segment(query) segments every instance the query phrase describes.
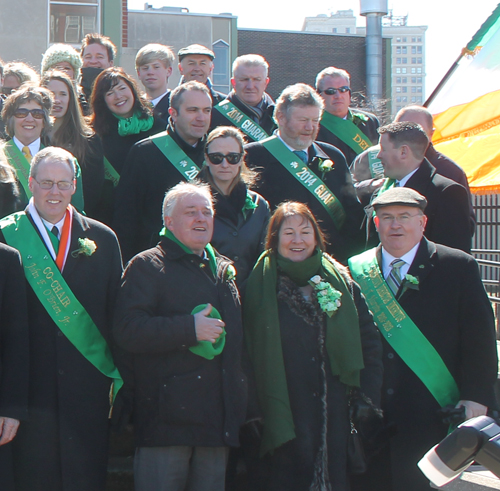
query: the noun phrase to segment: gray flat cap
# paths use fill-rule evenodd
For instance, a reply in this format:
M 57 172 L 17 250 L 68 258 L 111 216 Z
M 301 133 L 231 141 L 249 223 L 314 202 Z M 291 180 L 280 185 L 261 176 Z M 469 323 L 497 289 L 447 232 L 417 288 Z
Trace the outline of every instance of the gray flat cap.
M 427 201 L 426 198 L 416 191 L 410 188 L 404 187 L 394 187 L 380 194 L 372 203 L 373 208 L 376 210 L 379 208 L 389 206 L 406 206 L 418 208 L 424 211 L 427 205 Z
M 185 56 L 190 55 L 203 55 L 208 56 L 212 61 L 215 57 L 214 52 L 204 46 L 199 44 L 192 44 L 187 47 L 181 48 L 178 52 L 178 57 L 180 62 Z

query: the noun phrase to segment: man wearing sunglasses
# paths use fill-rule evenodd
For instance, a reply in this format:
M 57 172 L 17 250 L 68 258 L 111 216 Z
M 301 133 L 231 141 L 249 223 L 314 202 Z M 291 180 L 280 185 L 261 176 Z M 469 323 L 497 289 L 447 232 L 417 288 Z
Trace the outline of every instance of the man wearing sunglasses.
M 347 71 L 334 67 L 327 67 L 316 76 L 316 89 L 324 101 L 325 107 L 318 136 L 318 140 L 334 145 L 342 151 L 349 166 L 356 156 L 371 146 L 377 143 L 378 139 L 377 129 L 379 126 L 379 122 L 375 115 L 350 107 L 351 99 L 350 77 Z
M 234 125 L 245 133 L 247 141 L 252 142 L 259 141 L 270 136 L 276 127 L 273 117 L 275 103 L 265 91 L 269 82 L 268 72 L 269 66 L 267 62 L 261 55 L 249 54 L 238 57 L 233 63 L 231 82 L 233 89 L 225 100 L 215 106 L 212 116 L 211 129 L 221 126 Z
M 188 181 L 196 178 L 203 164 L 204 158 L 204 141 L 210 122 L 212 103 L 209 90 L 206 85 L 196 81 L 191 81 L 180 85 L 171 92 L 168 125 L 165 131 L 139 142 L 133 146 L 128 155 L 116 191 L 115 211 L 113 223 L 113 228 L 119 237 L 124 260 L 128 260 L 138 253 L 155 245 L 159 239 L 158 235 L 162 226 L 161 205 L 166 191 L 182 180 Z

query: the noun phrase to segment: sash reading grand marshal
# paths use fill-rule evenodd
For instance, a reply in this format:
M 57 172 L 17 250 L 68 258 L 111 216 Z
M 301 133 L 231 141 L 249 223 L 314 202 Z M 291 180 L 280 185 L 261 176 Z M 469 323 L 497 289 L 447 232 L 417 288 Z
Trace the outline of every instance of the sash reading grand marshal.
M 214 109 L 218 111 L 230 121 L 234 125 L 255 141 L 260 141 L 270 136 L 255 122 L 228 100 L 226 99 L 217 104 Z
M 122 379 L 114 363 L 109 347 L 104 338 L 88 313 L 70 289 L 35 228 L 24 212 L 17 212 L 5 218 L 0 221 L 0 227 L 6 240 L 7 244 L 17 249 L 21 254 L 24 271 L 27 280 L 40 302 L 56 325 L 83 356 L 96 368 L 106 376 L 113 380 L 112 393 L 112 402 L 123 384 Z
M 367 304 L 382 335 L 401 358 L 423 383 L 441 407 L 451 404 L 455 405 L 460 399 L 458 387 L 456 383 L 441 357 L 435 349 L 398 303 L 383 277 L 376 258 L 376 249 L 374 248 L 349 259 L 349 267 L 355 280 L 359 285 L 365 297 Z
M 149 138 L 187 181 L 195 179 L 200 171 L 200 169 L 194 162 L 180 147 L 170 135 L 166 132 L 162 132 Z
M 359 154 L 373 145 L 370 140 L 351 120 L 341 118 L 324 111 L 321 120 L 321 125 L 334 135 L 345 143 L 354 151 Z
M 346 216 L 345 211 L 340 201 L 318 176 L 290 150 L 286 146 L 278 137 L 272 136 L 260 142 L 280 163 L 283 167 L 299 181 L 326 210 L 332 219 L 336 228 L 340 230 L 345 220 Z

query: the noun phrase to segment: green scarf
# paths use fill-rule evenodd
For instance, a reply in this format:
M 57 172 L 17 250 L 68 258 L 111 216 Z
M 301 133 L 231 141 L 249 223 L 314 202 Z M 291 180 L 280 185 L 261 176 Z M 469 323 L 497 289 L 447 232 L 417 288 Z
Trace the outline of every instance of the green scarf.
M 247 282 L 244 306 L 244 329 L 248 351 L 253 365 L 259 399 L 264 412 L 264 429 L 260 452 L 261 456 L 295 438 L 294 423 L 289 401 L 286 376 L 281 345 L 281 337 L 278 312 L 277 289 L 278 263 L 302 283 L 307 283 L 307 276 L 313 270 L 312 276 L 319 273 L 322 278 L 342 293 L 341 306 L 333 317 L 326 316 L 326 346 L 332 374 L 339 377 L 341 382 L 349 386 L 359 386 L 359 374 L 363 366 L 363 360 L 357 311 L 348 287 L 341 275 L 326 257 L 318 253 L 305 262 L 305 267 L 299 263 L 294 267 L 268 250 L 262 254 Z
M 209 242 L 205 247 L 205 252 L 207 253 L 210 269 L 215 279 L 217 275 L 217 268 L 216 261 L 215 252 L 213 248 Z M 191 254 L 195 254 L 195 253 L 175 237 L 173 233 L 164 226 L 158 235 L 168 238 L 180 246 L 186 253 Z
M 140 113 L 136 112 L 129 118 L 124 118 L 117 115 L 113 113 L 113 114 L 118 120 L 118 133 L 121 137 L 136 134 L 147 131 L 152 128 L 154 121 L 154 117 L 150 116 L 146 118 L 139 118 Z
M 294 283 L 300 287 L 306 286 L 308 282 L 314 275 L 319 274 L 320 271 L 322 255 L 320 250 L 316 249 L 312 256 L 303 261 L 295 262 L 282 256 L 278 252 L 277 257 L 277 265 Z

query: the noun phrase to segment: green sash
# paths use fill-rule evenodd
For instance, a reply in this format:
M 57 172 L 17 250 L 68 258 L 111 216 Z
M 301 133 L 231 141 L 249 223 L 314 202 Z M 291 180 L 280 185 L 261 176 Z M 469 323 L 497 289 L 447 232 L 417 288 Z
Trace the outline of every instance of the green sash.
M 11 140 L 4 145 L 4 149 L 11 164 L 16 171 L 17 177 L 26 195 L 27 200 L 28 202 L 32 194 L 29 188 L 29 184 L 30 164 L 14 142 Z M 76 179 L 77 183 L 75 192 L 72 198 L 72 205 L 80 212 L 84 214 L 84 202 L 82 182 L 81 169 L 76 158 L 75 157 L 76 171 Z
M 350 120 L 341 118 L 324 111 L 321 120 L 321 125 L 324 127 L 334 135 L 348 145 L 357 155 L 372 146 L 370 139 Z
M 381 274 L 376 257 L 376 249 L 372 249 L 349 259 L 349 267 L 355 281 L 359 284 L 380 331 L 387 341 L 407 365 L 424 384 L 441 407 L 450 404 L 454 405 L 460 400 L 459 391 L 456 383 L 442 359 L 435 349 L 401 307 Z
M 314 197 L 325 209 L 332 219 L 336 228 L 340 230 L 346 218 L 345 210 L 339 200 L 320 178 L 290 150 L 286 146 L 279 138 L 273 136 L 261 141 L 262 145 L 282 164 L 284 168 L 298 180 Z
M 120 174 L 117 172 L 113 166 L 105 156 L 103 156 L 104 169 L 105 179 L 111 181 L 113 185 L 113 188 L 117 186 L 120 178 Z
M 217 104 L 214 108 L 224 116 L 235 126 L 244 132 L 248 136 L 255 141 L 260 141 L 270 136 L 256 123 L 233 104 L 227 99 Z
M 369 168 L 372 179 L 373 178 L 379 179 L 384 177 L 384 168 L 381 161 L 377 156 L 379 152 L 379 146 L 375 147 L 375 148 L 368 150 L 367 155 Z
M 163 132 L 149 138 L 155 144 L 164 155 L 187 181 L 195 179 L 200 171 L 200 168 L 187 155 L 167 132 Z
M 41 303 L 57 326 L 84 357 L 103 374 L 113 380 L 112 395 L 112 401 L 123 384 L 122 378 L 114 364 L 110 350 L 105 340 L 90 316 L 72 292 L 44 245 L 42 240 L 24 212 L 17 212 L 5 218 L 0 221 L 0 227 L 8 244 L 18 250 L 21 254 L 26 278 Z

